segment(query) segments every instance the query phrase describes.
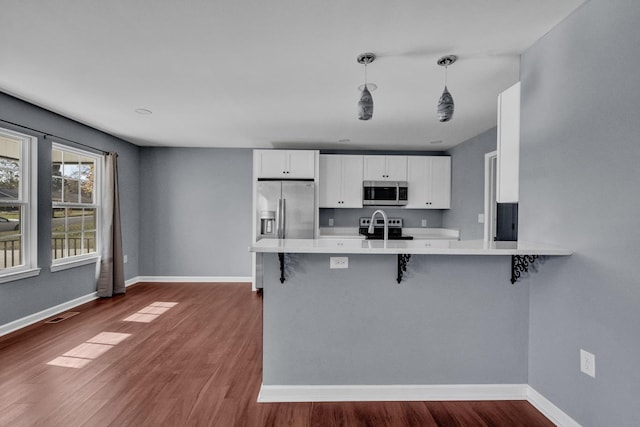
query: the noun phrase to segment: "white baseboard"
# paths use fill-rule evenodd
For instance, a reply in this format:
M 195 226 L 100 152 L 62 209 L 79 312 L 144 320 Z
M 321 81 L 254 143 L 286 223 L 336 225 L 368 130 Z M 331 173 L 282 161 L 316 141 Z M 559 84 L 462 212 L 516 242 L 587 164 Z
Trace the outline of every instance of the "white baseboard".
M 0 326 L 0 336 L 8 334 L 17 330 L 38 322 L 65 311 L 93 300 L 97 299 L 97 292 L 93 292 L 93 293 L 85 295 L 63 303 L 13 321 L 4 325 Z
M 257 401 L 261 403 L 282 402 L 332 402 L 355 401 L 467 401 L 490 400 L 526 400 L 530 403 L 551 421 L 560 427 L 582 427 L 577 422 L 527 384 L 480 384 L 458 385 L 301 385 L 287 386 L 262 384 Z
M 560 427 L 581 427 L 581 425 L 555 405 L 530 386 L 528 386 L 527 399 L 535 408 L 543 414 L 551 421 Z
M 262 385 L 258 397 L 258 402 L 296 402 L 359 401 L 436 401 L 459 400 L 526 400 L 528 387 L 526 384 L 472 384 L 470 385 L 334 385 L 296 386 Z
M 71 300 L 32 314 L 0 326 L 0 337 L 30 325 L 44 320 L 50 317 L 96 299 L 98 299 L 97 292 L 94 292 Z M 125 288 L 139 282 L 137 277 L 125 281 Z
M 85 295 L 32 314 L 0 326 L 0 336 L 6 335 L 17 330 L 38 322 L 65 311 L 93 300 L 97 299 L 97 291 L 92 293 Z M 251 281 L 251 277 L 240 277 L 242 276 L 227 277 L 213 276 L 215 277 L 181 276 L 137 276 L 125 281 L 126 287 L 142 282 L 242 282 L 246 283 Z
M 160 282 L 164 283 L 168 282 L 185 283 L 202 283 L 206 282 L 219 283 L 225 282 L 230 283 L 249 283 L 253 280 L 251 276 L 136 276 L 136 283 L 143 282 Z

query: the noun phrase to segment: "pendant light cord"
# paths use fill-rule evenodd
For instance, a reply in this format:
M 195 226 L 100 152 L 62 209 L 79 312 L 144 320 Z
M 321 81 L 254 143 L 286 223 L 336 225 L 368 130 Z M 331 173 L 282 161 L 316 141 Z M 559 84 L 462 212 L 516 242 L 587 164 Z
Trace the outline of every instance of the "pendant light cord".
M 365 89 L 367 86 L 367 68 L 368 62 L 365 62 L 364 67 L 365 65 Z

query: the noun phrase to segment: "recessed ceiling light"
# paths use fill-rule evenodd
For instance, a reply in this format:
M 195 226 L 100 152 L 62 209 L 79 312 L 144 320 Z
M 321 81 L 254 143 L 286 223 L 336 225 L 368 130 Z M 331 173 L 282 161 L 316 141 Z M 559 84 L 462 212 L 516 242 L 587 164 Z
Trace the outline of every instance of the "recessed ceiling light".
M 442 144 L 443 142 L 443 140 L 433 140 L 428 143 L 434 145 L 438 144 Z
M 139 114 L 142 115 L 148 115 L 152 114 L 152 111 L 147 109 L 141 108 L 136 108 L 134 111 Z
M 347 138 L 343 138 L 345 139 L 339 139 L 338 142 L 341 143 L 349 143 L 351 140 Z

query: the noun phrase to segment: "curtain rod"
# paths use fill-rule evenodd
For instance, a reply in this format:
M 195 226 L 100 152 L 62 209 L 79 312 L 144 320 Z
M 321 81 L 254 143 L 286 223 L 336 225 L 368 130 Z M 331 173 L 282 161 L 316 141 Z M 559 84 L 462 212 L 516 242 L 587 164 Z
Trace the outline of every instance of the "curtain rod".
M 110 152 L 93 147 L 76 141 L 53 134 L 36 129 L 22 125 L 9 121 L 0 118 L 0 122 L 6 123 L 14 126 L 34 132 L 42 134 L 44 138 L 51 137 L 73 143 L 92 150 L 99 152 L 103 154 L 109 154 Z M 117 156 L 117 153 L 114 154 Z

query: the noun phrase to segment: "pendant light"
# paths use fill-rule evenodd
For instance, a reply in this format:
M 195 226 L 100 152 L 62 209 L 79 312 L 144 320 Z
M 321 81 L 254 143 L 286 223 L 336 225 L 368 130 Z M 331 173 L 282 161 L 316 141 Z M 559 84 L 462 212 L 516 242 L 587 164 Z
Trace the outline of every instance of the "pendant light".
M 357 62 L 365 66 L 365 81 L 364 85 L 359 87 L 362 93 L 358 105 L 358 118 L 361 120 L 369 120 L 372 118 L 373 110 L 373 100 L 369 89 L 375 90 L 376 86 L 372 84 L 367 84 L 367 65 L 375 61 L 376 55 L 372 53 L 364 53 L 357 56 Z
M 437 111 L 438 117 L 440 122 L 447 122 L 452 119 L 454 111 L 454 100 L 447 87 L 447 67 L 456 62 L 458 56 L 452 55 L 448 55 L 440 58 L 437 62 L 438 66 L 445 66 L 445 85 L 444 90 L 438 102 Z

